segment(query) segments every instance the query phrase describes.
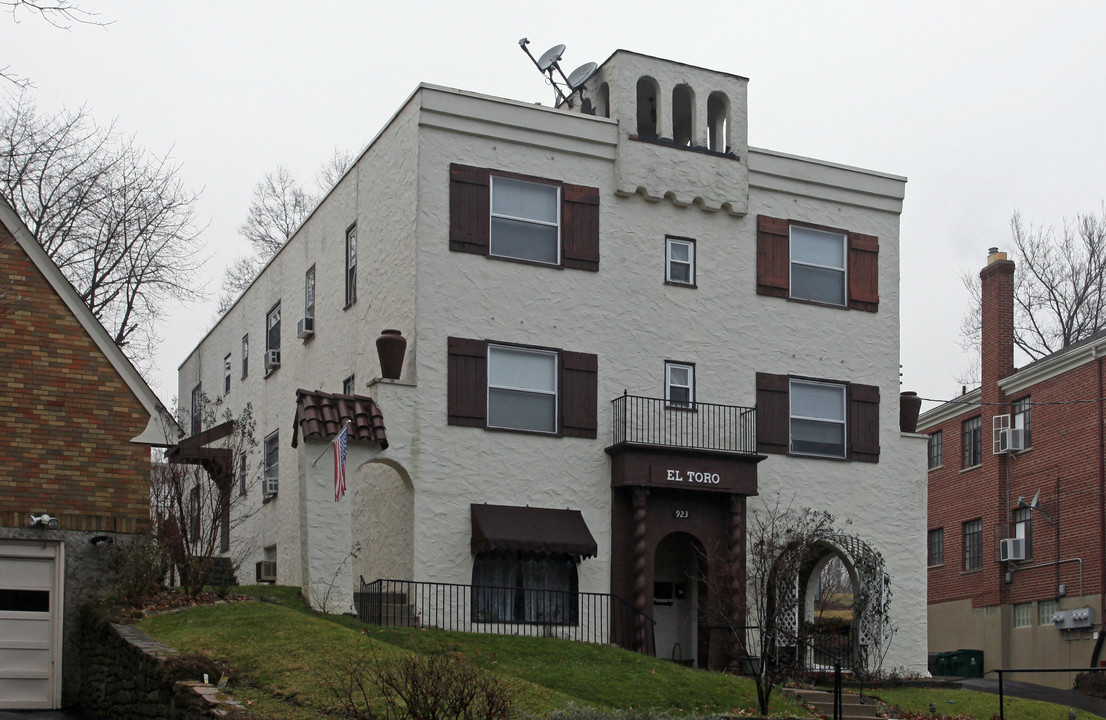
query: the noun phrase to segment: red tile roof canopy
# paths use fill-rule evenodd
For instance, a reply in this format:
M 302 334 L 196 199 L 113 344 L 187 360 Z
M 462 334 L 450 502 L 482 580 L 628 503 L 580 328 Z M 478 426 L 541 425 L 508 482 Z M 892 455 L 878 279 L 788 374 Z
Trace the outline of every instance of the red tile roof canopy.
M 336 435 L 347 421 L 351 421 L 349 433 L 350 440 L 366 440 L 380 443 L 381 449 L 387 449 L 388 443 L 382 413 L 372 398 L 366 396 L 335 394 L 297 389 L 297 407 L 293 430 L 292 446 L 297 448 L 299 434 L 301 430 L 305 439 L 309 437 L 330 437 Z
M 586 524 L 580 511 L 576 510 L 478 504 L 471 504 L 472 535 L 470 548 L 474 554 L 494 550 L 520 550 L 553 553 L 563 553 L 584 558 L 597 556 L 597 544 Z

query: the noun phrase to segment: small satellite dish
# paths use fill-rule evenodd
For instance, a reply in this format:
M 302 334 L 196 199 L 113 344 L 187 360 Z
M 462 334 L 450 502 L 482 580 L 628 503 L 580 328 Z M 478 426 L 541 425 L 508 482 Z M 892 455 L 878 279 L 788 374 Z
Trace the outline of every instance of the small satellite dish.
M 1034 496 L 1029 505 L 1030 508 L 1040 510 L 1042 506 L 1039 498 L 1040 494 L 1040 490 L 1038 489 Z
M 577 90 L 596 72 L 598 65 L 594 62 L 588 62 L 574 70 L 567 78 L 567 83 L 572 90 Z
M 560 60 L 566 48 L 565 44 L 559 44 L 547 50 L 537 61 L 538 68 L 543 72 L 549 69 L 555 63 Z

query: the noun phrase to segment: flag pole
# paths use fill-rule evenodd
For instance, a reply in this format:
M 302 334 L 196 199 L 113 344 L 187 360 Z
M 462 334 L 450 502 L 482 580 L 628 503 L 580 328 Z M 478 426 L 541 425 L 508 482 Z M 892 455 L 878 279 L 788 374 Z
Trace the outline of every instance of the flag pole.
M 341 429 L 337 432 L 328 445 L 311 464 L 312 467 L 316 466 L 318 460 L 322 458 L 334 443 L 343 430 L 347 428 L 351 424 L 352 420 L 347 420 Z

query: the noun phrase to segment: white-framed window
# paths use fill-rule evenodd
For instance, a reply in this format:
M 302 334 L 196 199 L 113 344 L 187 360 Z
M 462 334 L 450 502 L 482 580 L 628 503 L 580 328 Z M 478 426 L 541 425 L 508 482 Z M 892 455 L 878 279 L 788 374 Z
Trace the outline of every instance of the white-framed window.
M 692 407 L 695 401 L 694 384 L 694 365 L 686 363 L 665 362 L 665 398 L 668 406 L 685 408 Z
M 248 375 L 249 342 L 249 336 L 247 334 L 242 337 L 241 348 L 241 376 L 244 380 Z
M 272 496 L 278 494 L 279 484 L 279 431 L 275 431 L 265 438 L 264 443 L 264 496 Z
M 238 476 L 239 482 L 239 494 L 243 496 L 247 494 L 247 484 L 248 462 L 247 455 L 244 451 L 240 451 L 239 458 Z
M 1031 558 L 1033 554 L 1032 549 L 1033 534 L 1032 527 L 1032 508 L 1028 507 L 1017 508 L 1013 511 L 1014 531 L 1014 537 L 1024 541 L 1024 550 L 1026 558 Z
M 345 395 L 352 395 L 356 394 L 356 390 L 355 375 L 352 374 L 343 380 L 343 388 L 342 393 Z
M 560 190 L 559 186 L 525 181 L 492 175 L 491 183 L 490 255 L 498 256 L 549 264 L 560 264 Z
M 835 457 L 845 457 L 846 413 L 846 390 L 844 385 L 791 379 L 790 384 L 790 449 L 791 453 Z
M 1031 421 L 1031 411 L 1032 405 L 1030 396 L 1026 396 L 1016 401 L 1012 405 L 1012 428 L 1023 430 L 1023 448 L 1030 448 L 1032 444 L 1031 437 L 1032 424 Z
M 1055 599 L 1051 600 L 1043 600 L 1038 602 L 1038 624 L 1042 626 L 1050 626 L 1054 624 L 1053 617 L 1059 610 L 1059 602 Z
M 202 388 L 202 384 L 198 383 L 193 389 L 191 393 L 191 435 L 198 435 L 202 430 L 203 408 L 204 398 Z
M 1014 628 L 1032 627 L 1032 616 L 1033 604 L 1029 602 L 1027 603 L 1018 603 L 1013 605 L 1014 617 Z
M 355 302 L 357 298 L 357 227 L 355 223 L 346 230 L 345 243 L 345 302 L 347 307 Z
M 841 306 L 846 305 L 846 272 L 847 238 L 845 234 L 803 227 L 792 224 L 790 228 L 790 294 L 792 298 Z
M 230 352 L 224 357 L 224 395 L 229 394 L 231 387 L 232 361 Z
M 553 351 L 493 345 L 489 345 L 487 361 L 488 372 L 487 427 L 551 433 L 557 432 L 558 422 L 558 354 Z
M 306 271 L 305 278 L 305 312 L 304 317 L 313 319 L 315 316 L 315 305 L 316 273 L 315 266 L 313 265 Z
M 668 283 L 686 285 L 695 285 L 695 241 L 691 239 L 674 237 L 666 237 L 666 260 L 665 281 Z
M 279 300 L 268 312 L 266 318 L 266 351 L 279 350 L 281 345 L 280 336 L 281 311 Z

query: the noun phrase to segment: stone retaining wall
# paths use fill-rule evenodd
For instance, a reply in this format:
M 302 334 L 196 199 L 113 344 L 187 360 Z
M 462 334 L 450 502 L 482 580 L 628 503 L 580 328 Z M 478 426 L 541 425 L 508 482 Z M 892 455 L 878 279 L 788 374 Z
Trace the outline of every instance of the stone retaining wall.
M 80 706 L 95 715 L 116 720 L 198 720 L 227 717 L 238 706 L 236 702 L 220 698 L 221 693 L 212 685 L 203 683 L 201 678 L 190 680 L 178 680 L 174 678 L 181 664 L 174 662 L 182 657 L 177 651 L 152 639 L 148 634 L 136 626 L 108 622 L 95 609 L 83 613 L 82 621 Z

